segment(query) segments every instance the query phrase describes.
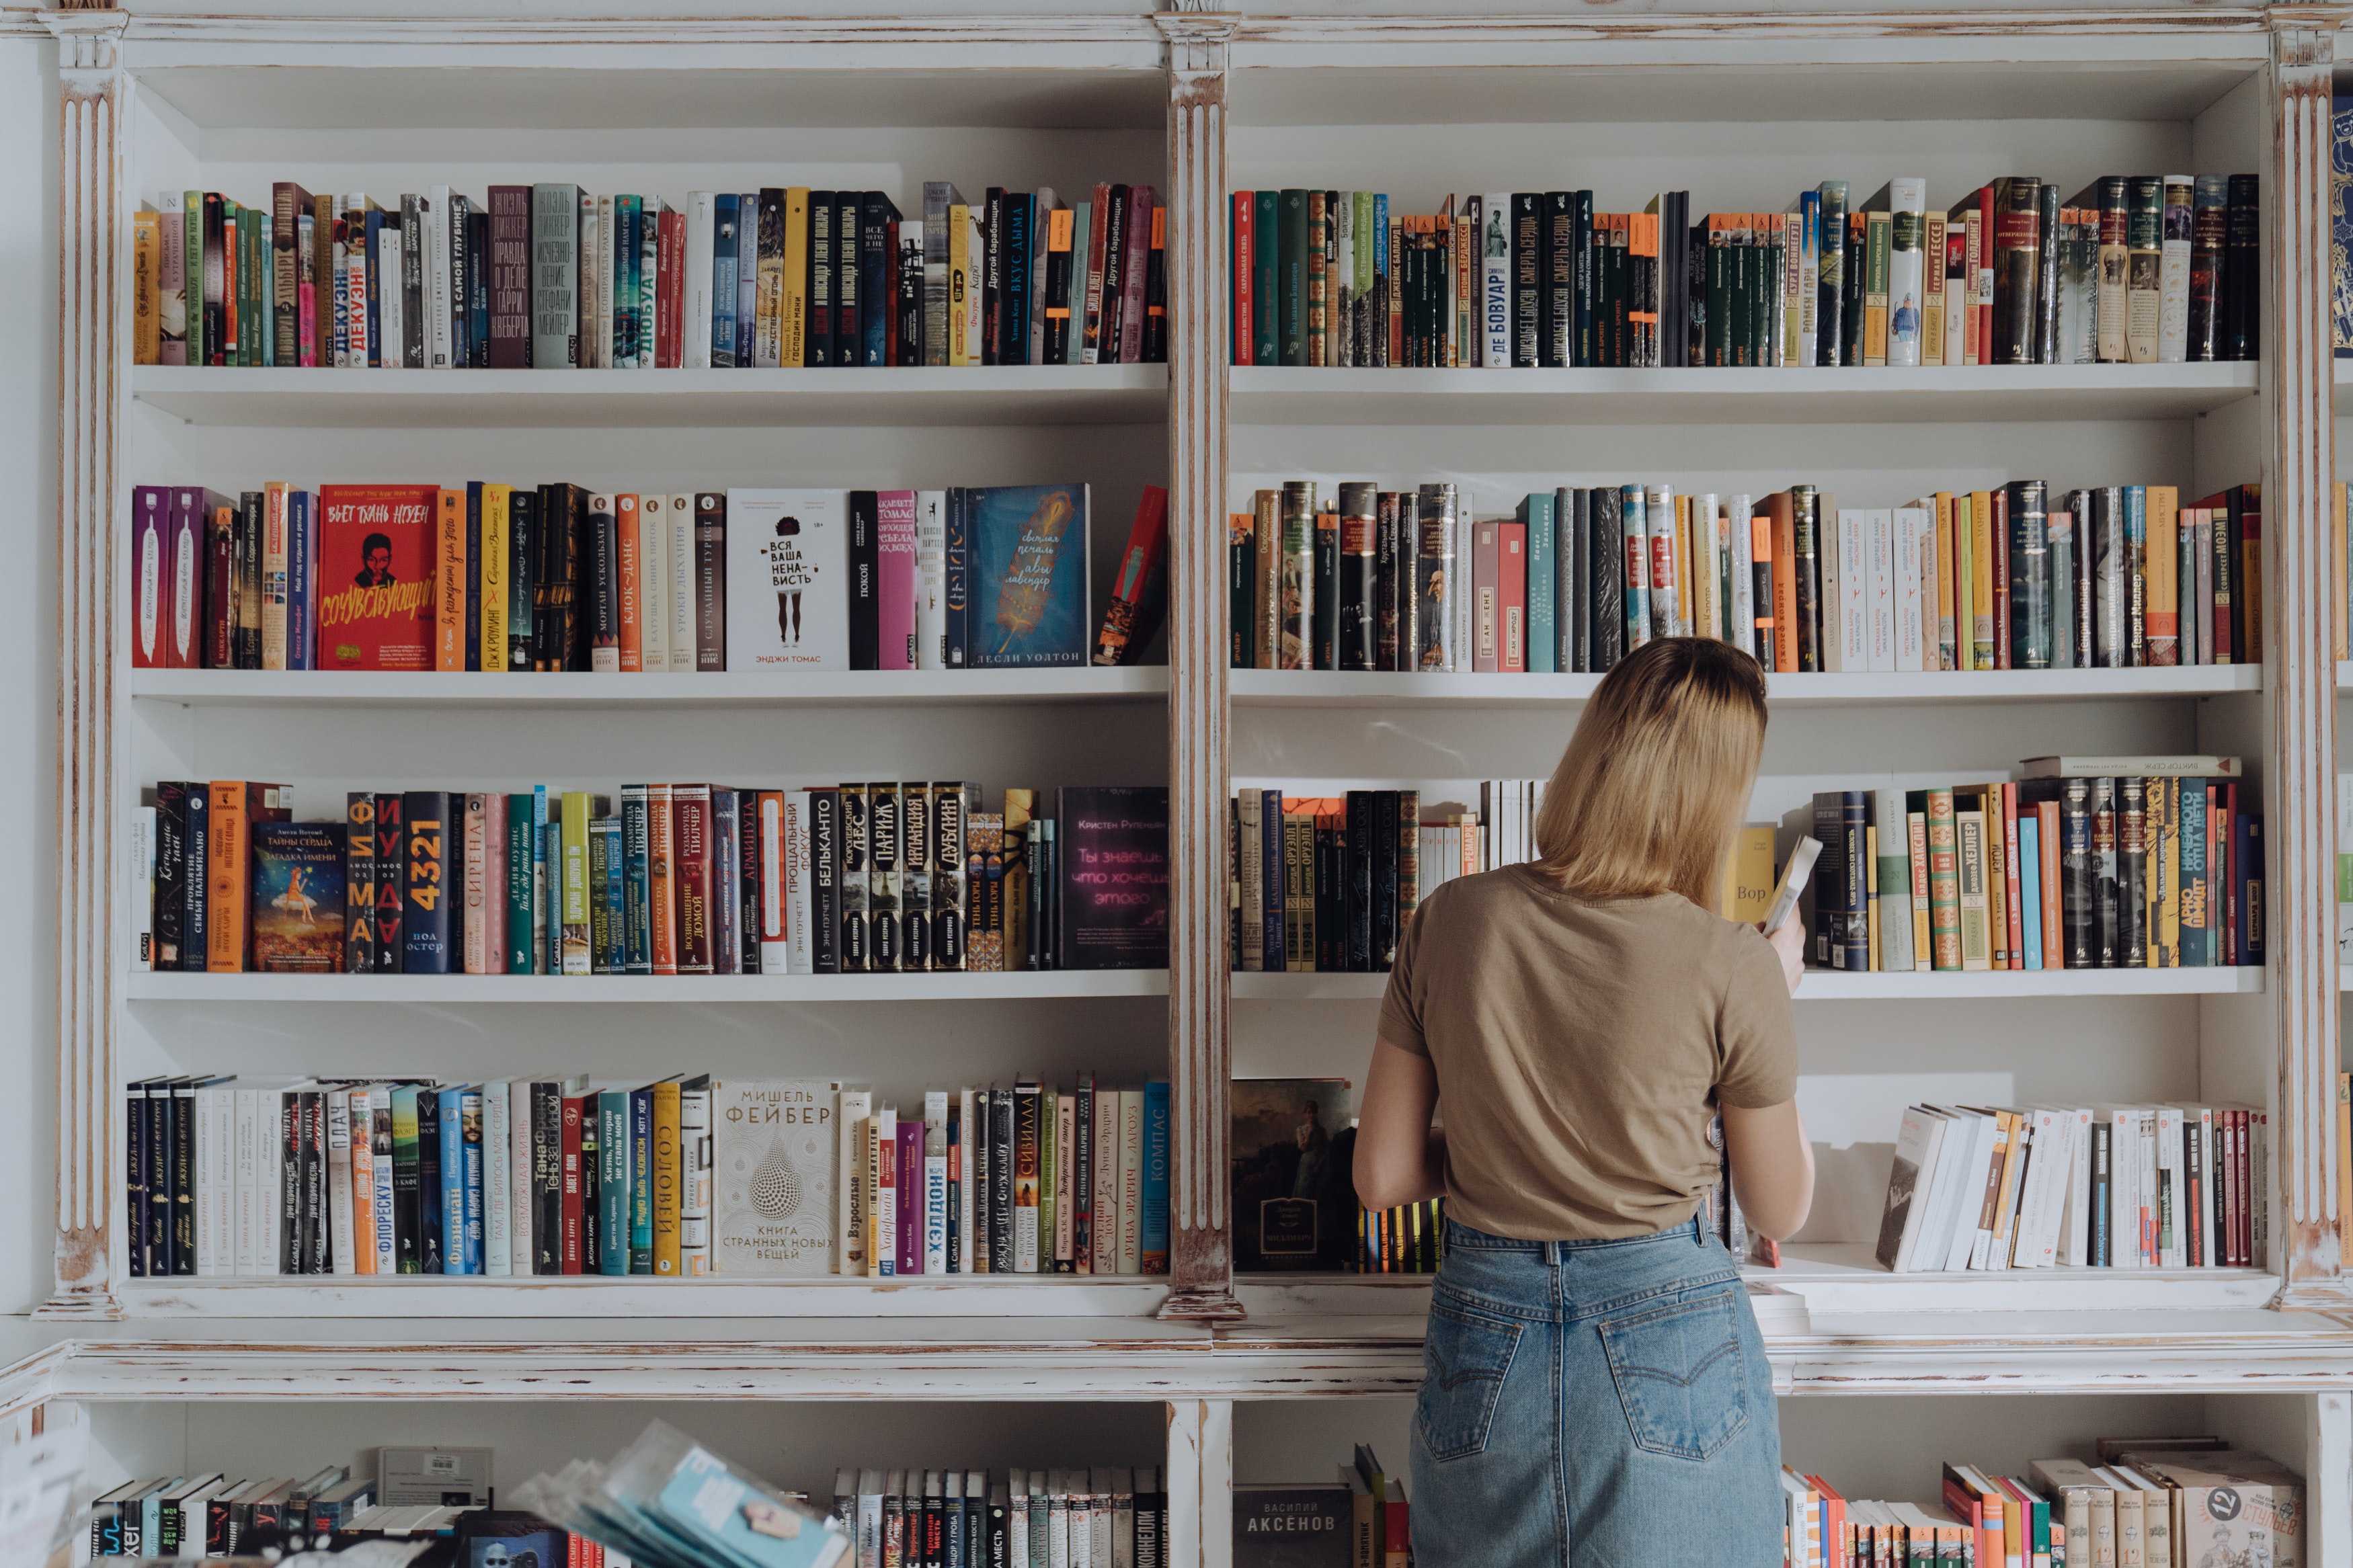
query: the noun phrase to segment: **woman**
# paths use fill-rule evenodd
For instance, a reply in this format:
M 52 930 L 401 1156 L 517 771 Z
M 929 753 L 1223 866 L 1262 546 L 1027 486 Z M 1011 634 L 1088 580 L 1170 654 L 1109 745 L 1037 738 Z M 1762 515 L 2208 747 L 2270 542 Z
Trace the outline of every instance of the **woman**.
M 1770 1371 L 1735 1263 L 1702 1213 L 1719 1172 L 1708 1123 L 1720 1113 L 1736 1194 L 1750 1229 L 1778 1240 L 1802 1225 L 1811 1200 L 1813 1163 L 1796 1106 L 1792 994 L 1802 971 L 1803 928 L 1793 919 L 1770 939 L 1712 913 L 1728 849 L 1754 785 L 1767 721 L 1765 676 L 1750 657 L 1712 639 L 1672 638 L 1651 642 L 1615 666 L 1590 701 L 1551 780 L 1536 826 L 1538 860 L 1448 882 L 1422 904 L 1398 948 L 1362 1110 L 1353 1174 L 1367 1209 L 1446 1197 L 1446 1254 L 1433 1293 L 1412 1447 L 1416 1552 L 1423 1565 L 1763 1568 L 1780 1560 L 1779 1447 Z M 1442 1096 L 1447 1127 L 1430 1125 Z

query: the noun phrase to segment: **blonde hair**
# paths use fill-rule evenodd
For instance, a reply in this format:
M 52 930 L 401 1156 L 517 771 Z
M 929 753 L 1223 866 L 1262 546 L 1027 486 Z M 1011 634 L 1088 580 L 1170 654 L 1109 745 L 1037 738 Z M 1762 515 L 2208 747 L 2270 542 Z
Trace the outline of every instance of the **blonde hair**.
M 1678 892 L 1702 907 L 1714 909 L 1731 838 L 1747 801 L 1759 763 L 1767 718 L 1765 675 L 1755 658 L 1728 644 L 1698 637 L 1653 639 L 1619 662 L 1607 675 L 1582 715 L 1547 786 L 1536 823 L 1537 867 L 1573 894 L 1595 899 Z

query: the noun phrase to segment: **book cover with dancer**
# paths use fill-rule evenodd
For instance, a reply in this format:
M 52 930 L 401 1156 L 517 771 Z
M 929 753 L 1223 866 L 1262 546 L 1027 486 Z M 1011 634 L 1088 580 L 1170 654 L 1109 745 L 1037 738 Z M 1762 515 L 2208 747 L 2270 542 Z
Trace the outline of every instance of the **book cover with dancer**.
M 345 834 L 343 823 L 259 823 L 252 825 L 252 966 L 256 971 L 281 973 L 341 973 L 344 967 Z

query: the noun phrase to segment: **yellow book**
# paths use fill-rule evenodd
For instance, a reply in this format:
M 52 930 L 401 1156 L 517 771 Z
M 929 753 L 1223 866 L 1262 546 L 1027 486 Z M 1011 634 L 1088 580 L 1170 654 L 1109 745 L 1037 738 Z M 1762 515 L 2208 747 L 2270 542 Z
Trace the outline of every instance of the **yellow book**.
M 1926 817 L 1925 812 L 1908 812 L 1906 824 L 1909 841 L 1909 862 L 1911 870 L 1915 967 L 1915 973 L 1930 973 L 1933 969 L 1928 872 Z
M 1955 810 L 1955 837 L 1958 897 L 1957 900 L 1962 970 L 1968 973 L 1990 969 L 1990 938 L 1988 900 L 1986 825 L 1982 810 Z
M 1718 912 L 1726 920 L 1752 925 L 1762 921 L 1769 909 L 1776 880 L 1774 858 L 1775 827 L 1770 824 L 1748 824 L 1735 830 L 1721 885 Z
M 475 580 L 481 607 L 480 635 L 480 668 L 487 672 L 505 669 L 509 631 L 509 598 L 507 579 L 510 551 L 509 528 L 509 500 L 512 486 L 485 482 L 481 490 L 481 558 L 476 564 Z
M 1973 619 L 1975 610 L 1971 553 L 1970 495 L 1963 493 L 1950 497 L 1955 669 L 1966 671 L 1975 668 Z
M 785 224 L 783 240 L 783 294 L 780 310 L 780 364 L 788 367 L 803 365 L 806 362 L 808 324 L 807 277 L 809 234 L 809 187 L 787 187 L 785 192 Z
M 2145 491 L 2145 558 L 2146 600 L 2145 618 L 2147 663 L 2155 668 L 2179 665 L 2180 618 L 2178 588 L 2179 542 L 2178 488 L 2169 486 L 2148 486 Z
M 1989 1255 L 1996 1268 L 2009 1268 L 2018 1190 L 2029 1155 L 2025 1143 L 2026 1117 L 2019 1111 L 2005 1110 L 1998 1112 L 2007 1131 L 2007 1146 L 2010 1155 L 2004 1162 L 1994 1216 L 1992 1244 Z
M 2008 844 L 2002 785 L 1995 782 L 1985 786 L 1981 798 L 1984 809 L 1988 868 L 1986 880 L 1989 910 L 1989 938 L 1990 957 L 1995 967 L 2012 967 L 2010 959 L 2012 944 L 2008 914 Z
M 1876 973 L 1883 969 L 1881 927 L 1881 911 L 1877 839 L 1878 831 L 1875 824 L 1865 826 L 1864 861 L 1866 889 L 1868 968 Z
M 967 337 L 965 302 L 971 289 L 972 264 L 968 205 L 952 203 L 947 209 L 948 283 L 949 301 L 947 313 L 949 338 L 947 364 L 960 368 L 976 363 Z
M 680 1085 L 675 1078 L 650 1085 L 652 1102 L 652 1177 L 653 1272 L 658 1277 L 676 1279 L 682 1275 L 681 1219 L 681 1197 Z
M 1697 553 L 1692 547 L 1694 516 L 1692 497 L 1679 493 L 1674 499 L 1676 524 L 1673 533 L 1673 563 L 1678 599 L 1678 623 L 1688 635 L 1709 635 L 1700 630 L 1694 616 L 1693 567 Z
M 143 207 L 133 216 L 133 363 L 147 366 L 159 363 L 161 336 L 161 242 L 160 214 Z
M 442 489 L 438 495 L 436 602 L 436 670 L 463 672 L 465 668 L 468 578 L 466 496 L 462 489 Z
M 1975 669 L 1995 668 L 1995 609 L 1992 592 L 1993 549 L 1991 493 L 1973 490 L 1970 494 L 1969 515 L 1971 620 Z

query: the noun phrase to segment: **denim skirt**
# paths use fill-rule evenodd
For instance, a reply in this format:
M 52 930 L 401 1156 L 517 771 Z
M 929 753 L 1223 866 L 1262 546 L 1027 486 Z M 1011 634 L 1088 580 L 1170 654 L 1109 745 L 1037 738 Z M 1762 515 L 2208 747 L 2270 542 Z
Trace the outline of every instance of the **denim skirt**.
M 1731 1255 L 1695 1221 L 1652 1236 L 1618 1240 L 1540 1242 L 1503 1238 L 1448 1221 L 1444 1259 L 1433 1290 L 1411 1450 L 1411 1533 L 1419 1568 L 1775 1568 L 1782 1555 L 1777 1408 L 1761 1336 Z

